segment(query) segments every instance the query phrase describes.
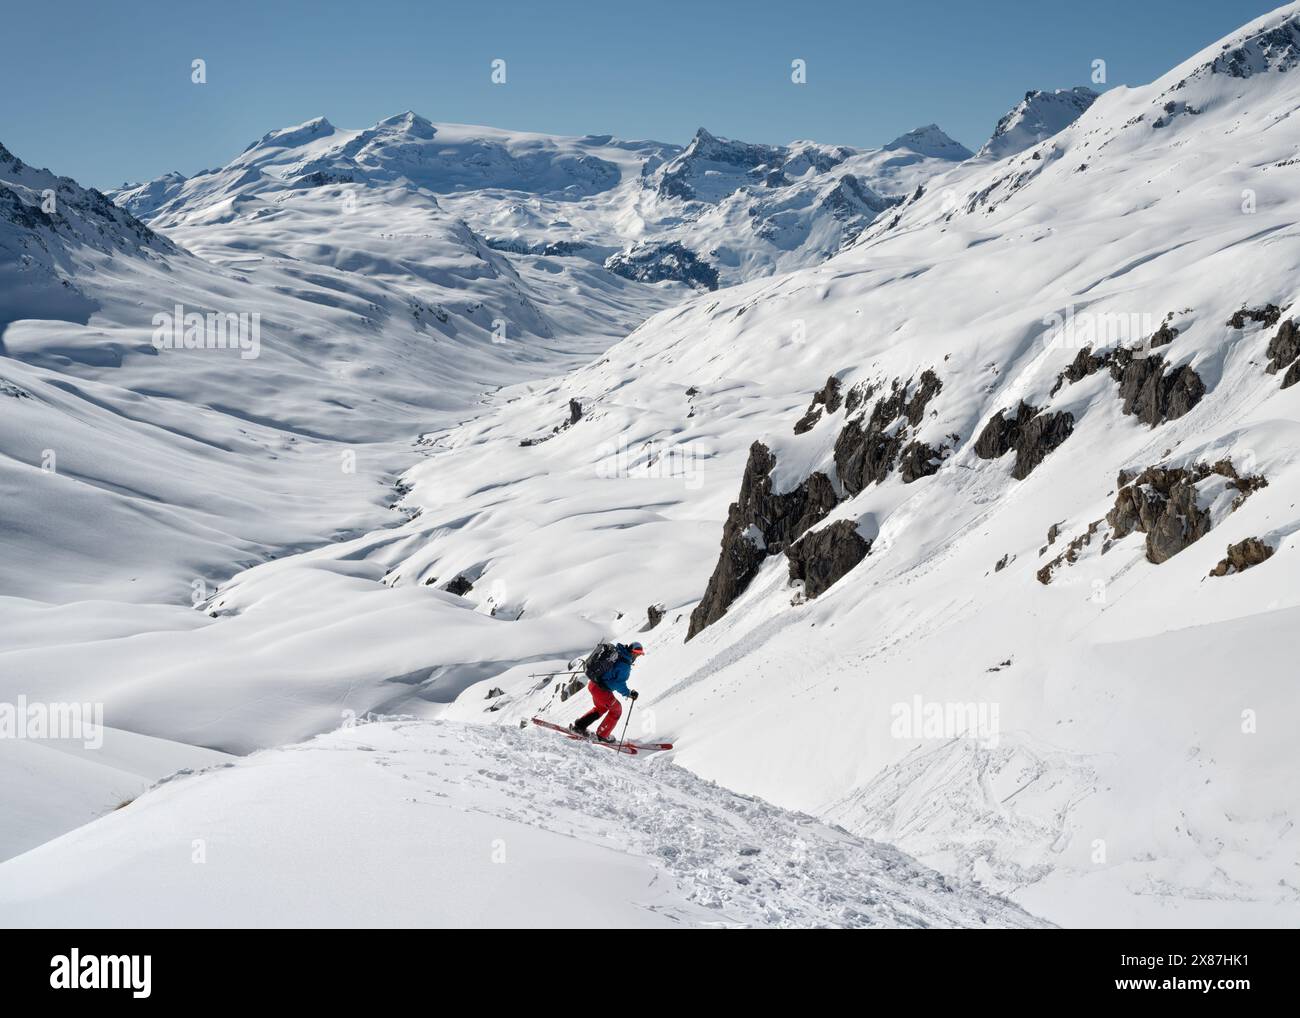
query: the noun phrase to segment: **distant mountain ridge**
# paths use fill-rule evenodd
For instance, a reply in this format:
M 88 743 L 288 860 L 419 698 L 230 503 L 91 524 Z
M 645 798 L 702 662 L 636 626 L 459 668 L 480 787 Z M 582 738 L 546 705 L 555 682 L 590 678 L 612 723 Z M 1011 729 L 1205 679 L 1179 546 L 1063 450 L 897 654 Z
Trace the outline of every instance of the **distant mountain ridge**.
M 701 127 L 686 147 L 600 135 L 559 137 L 432 122 L 408 110 L 362 130 L 342 130 L 323 117 L 268 132 L 224 166 L 188 177 L 173 172 L 146 183 L 124 185 L 111 193 L 114 201 L 159 229 L 188 228 L 271 214 L 267 201 L 322 188 L 403 189 L 428 194 L 461 219 L 492 248 L 515 256 L 576 257 L 634 281 L 677 282 L 707 288 L 816 263 L 853 241 L 872 220 L 934 174 L 971 157 L 971 152 L 930 123 L 875 150 L 800 141 L 785 145 L 756 144 L 719 137 Z

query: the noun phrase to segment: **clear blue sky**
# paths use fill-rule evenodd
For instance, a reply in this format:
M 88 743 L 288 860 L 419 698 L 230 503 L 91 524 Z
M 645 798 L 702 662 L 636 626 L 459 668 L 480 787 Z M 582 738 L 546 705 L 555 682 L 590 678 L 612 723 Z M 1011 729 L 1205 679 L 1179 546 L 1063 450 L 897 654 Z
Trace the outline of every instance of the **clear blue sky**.
M 1142 84 L 1275 4 L 1242 0 L 969 0 L 962 2 L 843 0 L 603 0 L 534 0 L 301 2 L 49 0 L 5 6 L 0 141 L 26 161 L 104 188 L 177 169 L 186 174 L 223 164 L 264 132 L 324 114 L 339 127 L 362 127 L 409 108 L 431 119 L 566 134 L 603 133 L 684 143 L 699 125 L 724 136 L 768 143 L 804 138 L 862 146 L 881 144 L 915 126 L 933 121 L 973 149 L 987 137 L 999 116 L 1029 89 L 1087 85 L 1093 58 L 1107 60 L 1109 84 Z M 196 56 L 207 61 L 208 84 L 192 85 L 189 66 Z M 507 60 L 507 84 L 492 85 L 489 64 L 495 57 Z M 790 84 L 790 61 L 807 60 L 808 85 Z

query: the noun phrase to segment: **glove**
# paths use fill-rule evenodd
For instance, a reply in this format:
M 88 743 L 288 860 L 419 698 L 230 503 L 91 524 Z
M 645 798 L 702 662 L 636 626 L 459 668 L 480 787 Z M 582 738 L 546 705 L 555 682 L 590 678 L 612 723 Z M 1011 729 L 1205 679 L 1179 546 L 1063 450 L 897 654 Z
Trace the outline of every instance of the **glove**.
M 634 690 L 630 690 L 628 694 L 628 698 L 633 701 L 637 700 L 638 696 L 638 691 Z

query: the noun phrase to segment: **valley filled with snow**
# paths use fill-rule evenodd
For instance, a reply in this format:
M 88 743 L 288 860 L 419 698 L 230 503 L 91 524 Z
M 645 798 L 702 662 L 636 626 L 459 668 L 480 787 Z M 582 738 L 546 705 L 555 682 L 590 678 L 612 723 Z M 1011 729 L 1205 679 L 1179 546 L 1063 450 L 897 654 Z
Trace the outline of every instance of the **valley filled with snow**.
M 15 926 L 540 926 L 1295 927 L 1300 917 L 1294 634 L 1300 626 L 1300 323 L 1300 3 L 1247 24 L 1145 86 L 1030 90 L 974 153 L 929 123 L 877 149 L 744 143 L 700 129 L 686 146 L 601 136 L 561 137 L 439 123 L 407 111 L 360 130 L 318 119 L 267 133 L 221 168 L 98 191 L 0 154 L 0 704 L 83 705 L 97 718 L 89 736 L 31 730 L 30 716 L 0 716 L 0 920 Z M 630 758 L 537 729 L 535 715 L 566 725 L 590 708 L 579 661 L 599 640 L 640 641 L 628 737 L 672 741 L 673 751 Z

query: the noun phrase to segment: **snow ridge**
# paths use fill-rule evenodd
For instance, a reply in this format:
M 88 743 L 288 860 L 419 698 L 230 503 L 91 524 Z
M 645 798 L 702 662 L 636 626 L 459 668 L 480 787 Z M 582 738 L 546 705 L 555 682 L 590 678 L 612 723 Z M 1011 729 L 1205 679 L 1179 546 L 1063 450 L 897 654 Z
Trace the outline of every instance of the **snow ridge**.
M 0 910 L 16 925 L 60 923 L 76 915 L 77 924 L 204 925 L 380 925 L 568 927 L 572 925 L 782 927 L 1037 927 L 1045 924 L 1003 900 L 973 888 L 962 890 L 900 852 L 703 780 L 665 760 L 635 760 L 540 731 L 394 719 L 360 724 L 220 768 L 164 783 L 115 814 L 0 866 Z M 192 880 L 190 837 L 210 838 L 215 847 L 202 881 Z M 169 893 L 139 895 L 139 881 L 147 879 Z M 111 883 L 93 878 L 107 865 L 118 875 Z

